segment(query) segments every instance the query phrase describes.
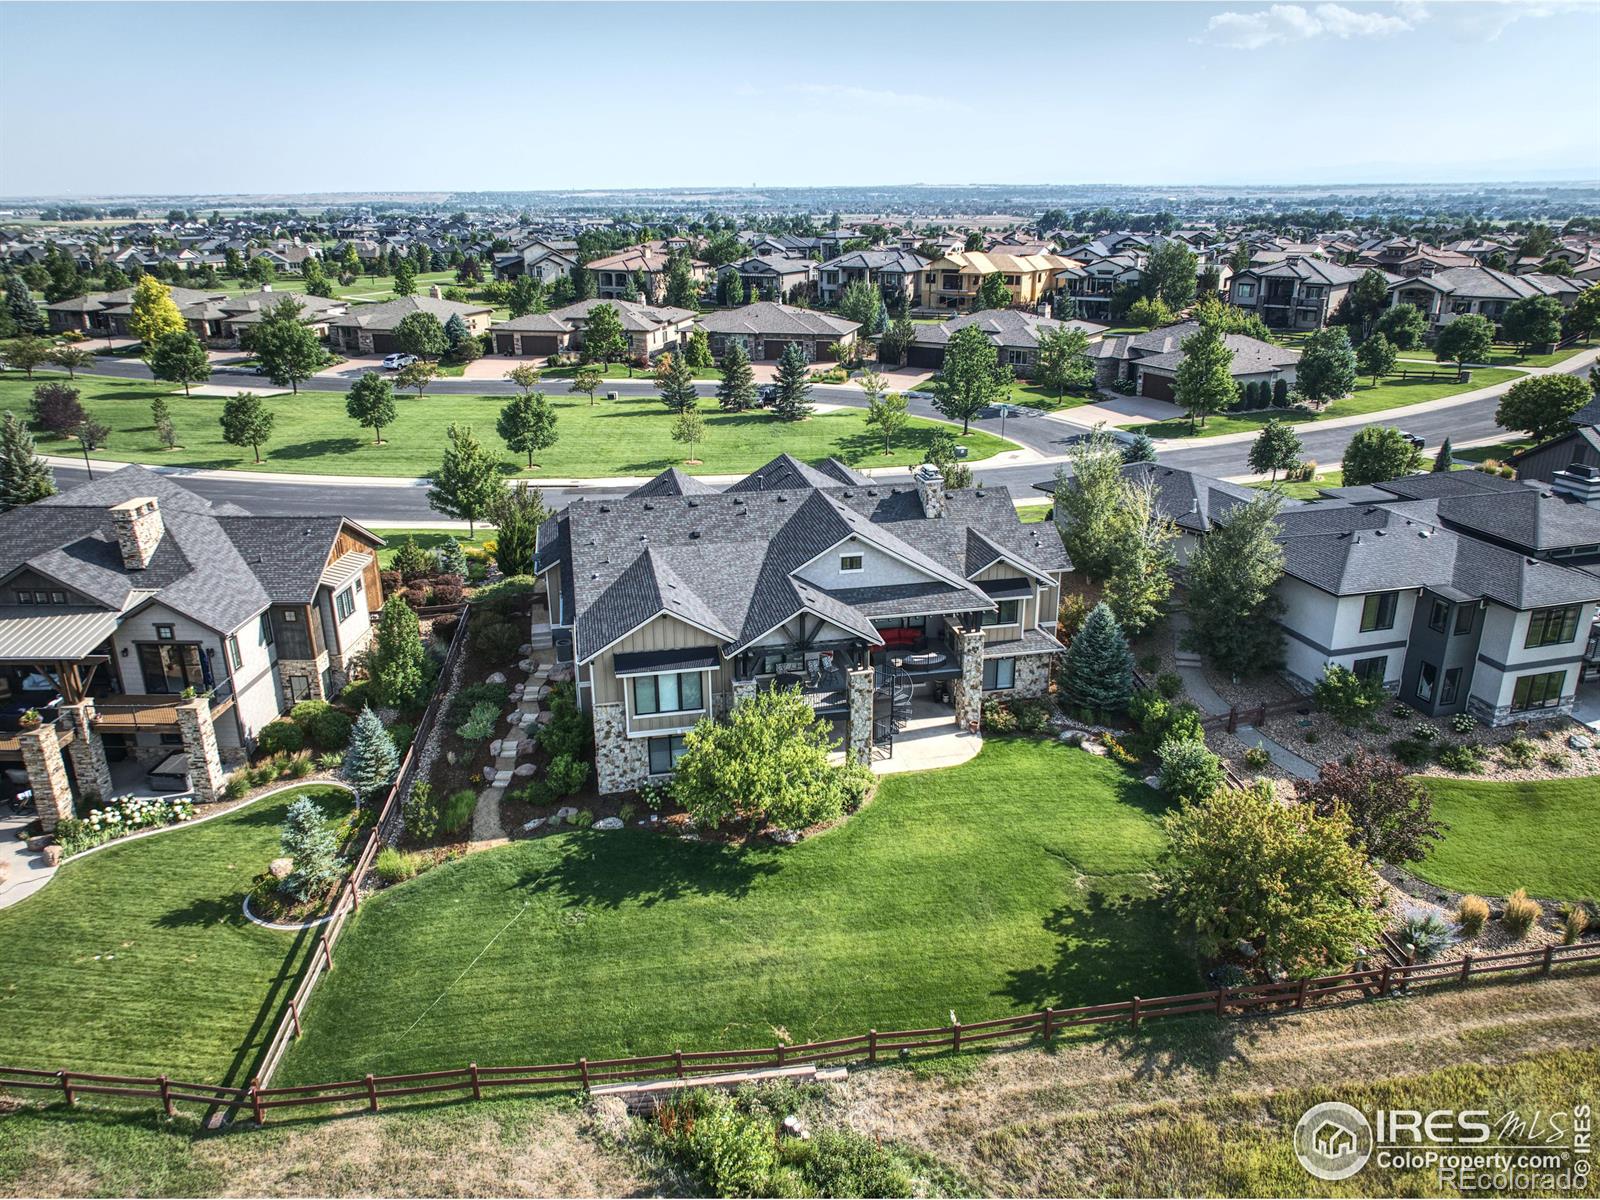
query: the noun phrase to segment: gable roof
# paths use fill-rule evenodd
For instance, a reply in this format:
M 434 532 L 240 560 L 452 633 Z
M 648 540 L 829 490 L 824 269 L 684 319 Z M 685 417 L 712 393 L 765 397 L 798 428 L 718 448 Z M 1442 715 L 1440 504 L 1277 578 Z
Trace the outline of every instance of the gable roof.
M 700 318 L 699 325 L 711 333 L 756 336 L 780 335 L 784 334 L 841 337 L 860 329 L 860 324 L 809 309 L 797 308 L 775 302 L 763 301 L 740 307 L 709 313 Z
M 464 303 L 428 296 L 413 295 L 394 299 L 383 303 L 358 305 L 332 319 L 332 324 L 339 327 L 353 326 L 373 330 L 392 330 L 406 317 L 418 312 L 432 313 L 443 325 L 454 315 L 466 316 L 493 312 L 490 304 Z
M 1103 333 L 1107 326 L 1080 320 L 1060 321 L 1017 309 L 988 309 L 959 316 L 938 324 L 915 326 L 915 341 L 917 345 L 934 346 L 945 345 L 956 332 L 969 326 L 977 326 L 997 347 L 1036 348 L 1043 334 L 1064 328 L 1081 330 L 1091 338 Z

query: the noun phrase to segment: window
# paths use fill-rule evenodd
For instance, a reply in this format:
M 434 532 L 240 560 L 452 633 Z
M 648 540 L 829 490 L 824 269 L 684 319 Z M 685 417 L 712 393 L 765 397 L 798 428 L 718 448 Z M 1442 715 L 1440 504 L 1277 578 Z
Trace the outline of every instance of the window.
M 1015 599 L 998 601 L 998 611 L 990 613 L 983 613 L 981 621 L 982 626 L 1010 625 L 1018 623 L 1019 619 L 1020 601 Z
M 858 553 L 841 555 L 839 561 L 839 570 L 843 573 L 858 572 L 864 569 L 864 556 Z
M 1416 689 L 1417 698 L 1422 702 L 1432 702 L 1438 677 L 1438 669 L 1435 664 L 1424 662 L 1420 668 Z
M 1446 669 L 1440 696 L 1441 703 L 1446 704 L 1454 703 L 1458 699 L 1462 669 L 1457 667 Z
M 1446 632 L 1448 626 L 1450 606 L 1448 602 L 1436 599 L 1431 607 L 1428 623 L 1429 628 L 1440 633 Z
M 1387 656 L 1379 656 L 1354 661 L 1352 669 L 1354 674 L 1363 681 L 1382 683 L 1386 675 Z
M 1513 689 L 1512 711 L 1522 711 L 1550 707 L 1559 704 L 1566 674 L 1564 670 L 1521 676 L 1517 680 Z
M 680 734 L 665 737 L 648 738 L 649 774 L 654 775 L 668 774 L 673 770 L 684 751 L 684 739 Z
M 229 635 L 226 641 L 229 660 L 233 669 L 238 670 L 242 668 L 242 657 L 239 642 L 236 635 Z
M 156 637 L 158 641 L 171 641 L 175 640 L 175 633 L 173 625 L 169 624 L 156 624 L 154 627 Z
M 1457 608 L 1454 629 L 1454 635 L 1463 635 L 1471 632 L 1474 622 L 1474 608 L 1470 605 L 1463 605 Z
M 1015 659 L 1011 658 L 986 659 L 983 668 L 983 686 L 985 690 L 1008 689 L 1014 687 L 1014 673 Z
M 361 594 L 363 591 L 363 579 L 361 575 L 357 575 L 353 583 L 354 590 L 357 594 Z
M 274 645 L 275 633 L 269 612 L 263 612 L 260 618 L 260 636 L 261 644 L 268 646 Z
M 335 594 L 335 604 L 338 621 L 343 621 L 349 618 L 353 613 L 355 608 L 353 588 L 347 588 Z
M 1031 358 L 1031 352 L 1025 349 L 1007 349 L 1006 354 L 1006 362 L 1010 365 L 1029 365 Z
M 698 710 L 702 708 L 702 675 L 698 672 L 683 672 L 638 677 L 633 680 L 635 713 L 642 715 Z
M 1241 300 L 1248 300 L 1253 298 L 1254 294 L 1254 283 L 1241 282 L 1236 284 L 1234 289 L 1237 298 Z
M 28 605 L 32 603 L 32 593 L 28 591 L 18 591 L 16 594 L 17 603 L 20 605 Z
M 52 591 L 50 594 L 50 603 L 58 605 L 64 605 L 66 601 L 65 593 L 60 591 Z
M 1530 616 L 1525 649 L 1572 642 L 1576 636 L 1580 605 L 1536 610 Z
M 1368 632 L 1392 629 L 1394 625 L 1397 602 L 1397 593 L 1390 592 L 1365 596 L 1360 627 L 1360 632 Z
M 300 614 L 297 610 L 289 608 L 283 610 L 282 616 L 285 623 L 298 623 Z

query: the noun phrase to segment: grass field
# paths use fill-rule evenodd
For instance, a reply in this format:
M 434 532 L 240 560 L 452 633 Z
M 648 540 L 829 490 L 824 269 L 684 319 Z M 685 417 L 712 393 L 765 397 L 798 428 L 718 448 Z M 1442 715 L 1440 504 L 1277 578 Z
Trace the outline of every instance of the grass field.
M 475 534 L 470 537 L 467 532 L 425 528 L 376 528 L 372 531 L 389 543 L 378 552 L 379 568 L 385 570 L 391 563 L 399 540 L 409 536 L 425 550 L 434 550 L 451 540 L 458 542 L 464 549 L 480 545 L 494 537 L 493 527 L 480 524 Z
M 1051 503 L 1044 503 L 1019 506 L 1017 510 L 1020 521 L 1024 524 L 1041 522 L 1045 520 L 1053 507 Z
M 1426 783 L 1434 798 L 1435 814 L 1450 830 L 1424 861 L 1411 867 L 1421 877 L 1457 891 L 1503 896 L 1522 886 L 1535 897 L 1572 900 L 1600 897 L 1600 857 L 1587 833 L 1600 824 L 1600 776 L 1548 780 L 1507 782 L 1429 778 Z
M 1276 411 L 1211 416 L 1205 425 L 1192 432 L 1187 417 L 1151 424 L 1121 426 L 1126 429 L 1138 428 L 1153 438 L 1211 437 L 1258 430 L 1270 417 L 1285 419 L 1298 426 L 1336 418 L 1365 415 L 1407 407 L 1511 381 L 1522 377 L 1522 371 L 1489 368 L 1474 370 L 1470 382 L 1464 384 L 1446 381 L 1389 379 L 1375 387 L 1367 380 L 1359 382 L 1351 395 L 1334 402 L 1320 412 L 1306 415 Z
M 974 761 L 945 771 L 886 777 L 873 803 L 838 829 L 793 847 L 740 849 L 670 839 L 639 831 L 565 833 L 470 856 L 377 896 L 364 905 L 340 944 L 341 964 L 311 1002 L 305 1038 L 292 1050 L 280 1079 L 305 1081 L 483 1063 L 523 1063 L 620 1054 L 759 1045 L 946 1022 L 952 1009 L 964 1020 L 1191 988 L 1195 969 L 1148 888 L 1147 873 L 1162 847 L 1159 798 L 1121 768 L 1056 743 L 991 741 Z
M 1322 499 L 1320 489 L 1342 486 L 1342 470 L 1318 473 L 1312 480 L 1307 481 L 1287 482 L 1280 477 L 1275 483 L 1271 481 L 1261 481 L 1248 485 L 1259 490 L 1277 490 L 1287 498 L 1313 501 Z
M 1592 343 L 1581 343 L 1546 354 L 1523 354 L 1518 346 L 1497 342 L 1487 364 L 1492 367 L 1546 367 L 1556 365 L 1594 347 Z M 1426 349 L 1416 350 L 1403 350 L 1398 352 L 1401 360 L 1422 360 L 1431 364 L 1436 362 L 1433 353 Z
M 315 935 L 271 930 L 252 925 L 242 914 L 242 900 L 253 880 L 279 852 L 279 832 L 289 805 L 299 794 L 313 794 L 329 816 L 348 811 L 349 797 L 342 789 L 309 786 L 260 801 L 200 825 L 110 847 L 67 863 L 44 889 L 0 915 L 0 1063 L 50 1069 L 65 1067 L 114 1073 L 170 1075 L 199 1082 L 242 1084 L 277 1020 Z
M 494 431 L 497 415 L 510 397 L 398 394 L 396 423 L 384 429 L 384 445 L 372 445 L 372 434 L 347 417 L 343 393 L 305 392 L 267 398 L 277 423 L 258 467 L 249 449 L 225 444 L 218 421 L 225 401 L 220 397 L 185 397 L 169 385 L 81 376 L 77 381 L 85 408 L 113 431 L 96 457 L 186 467 L 355 475 L 415 477 L 429 474 L 439 464 L 444 428 L 452 422 L 471 425 L 481 441 L 501 455 L 504 472 L 539 477 L 593 477 L 654 474 L 687 458 L 686 447 L 670 439 L 673 417 L 655 397 L 630 397 L 594 403 L 556 388 L 548 393 L 558 418 L 558 443 L 539 455 L 540 470 L 526 472 L 523 458 L 506 450 Z M 702 463 L 688 468 L 692 473 L 732 474 L 752 470 L 784 451 L 811 462 L 834 455 L 857 466 L 899 466 L 919 462 L 935 431 L 952 427 L 913 417 L 890 455 L 881 454 L 881 438 L 865 425 L 865 409 L 826 412 L 799 423 L 782 422 L 767 412 L 726 413 L 708 398 L 702 399 L 708 436 L 695 450 Z M 182 448 L 170 452 L 161 447 L 150 419 L 149 403 L 157 394 L 168 397 Z M 18 372 L 0 374 L 0 408 L 26 413 L 33 386 Z M 976 430 L 958 440 L 969 447 L 974 462 L 1015 447 L 1012 443 Z M 39 437 L 42 453 L 70 456 L 79 452 L 76 440 Z

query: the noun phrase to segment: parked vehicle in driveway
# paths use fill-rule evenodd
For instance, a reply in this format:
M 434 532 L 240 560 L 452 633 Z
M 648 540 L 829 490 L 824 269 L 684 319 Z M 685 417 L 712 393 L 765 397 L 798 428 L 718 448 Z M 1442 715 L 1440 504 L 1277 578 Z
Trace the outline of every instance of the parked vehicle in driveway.
M 1422 437 L 1403 430 L 1399 430 L 1400 435 L 1416 450 L 1421 451 L 1425 446 L 1425 439 Z
M 386 370 L 398 370 L 413 364 L 417 361 L 416 356 L 401 353 L 387 355 L 382 361 L 382 368 Z

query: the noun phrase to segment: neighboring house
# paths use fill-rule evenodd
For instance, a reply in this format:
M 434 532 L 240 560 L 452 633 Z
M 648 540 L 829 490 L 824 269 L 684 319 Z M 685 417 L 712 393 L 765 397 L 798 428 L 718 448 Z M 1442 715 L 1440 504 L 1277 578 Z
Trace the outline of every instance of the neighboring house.
M 283 274 L 300 275 L 308 259 L 320 257 L 320 248 L 296 244 L 289 242 L 279 242 L 254 250 L 246 250 L 245 259 L 265 258 L 272 263 L 277 272 Z M 219 253 L 207 253 L 203 259 L 219 266 L 225 261 L 225 254 Z
M 592 715 L 599 791 L 629 790 L 671 773 L 688 730 L 704 716 L 721 717 L 741 698 L 774 687 L 798 687 L 819 715 L 833 720 L 837 742 L 859 760 L 891 751 L 894 728 L 915 702 L 945 711 L 952 724 L 976 729 L 985 696 L 1044 696 L 1059 643 L 1053 636 L 1061 576 L 1071 566 L 1053 529 L 1021 524 L 1006 488 L 946 489 L 937 470 L 921 469 L 912 485 L 878 483 L 835 463 L 816 469 L 785 456 L 723 493 L 707 493 L 661 476 L 624 499 L 577 500 L 541 526 L 536 569 L 547 593 L 559 657 L 574 666 L 581 706 Z
M 394 330 L 405 317 L 417 312 L 431 313 L 443 326 L 453 316 L 460 316 L 470 332 L 479 336 L 488 330 L 493 311 L 491 305 L 451 301 L 435 296 L 417 296 L 413 295 L 377 304 L 358 305 L 333 318 L 330 327 L 332 340 L 347 354 L 386 355 L 399 349 L 394 339 Z
M 548 285 L 567 275 L 578 265 L 576 241 L 533 240 L 516 251 L 495 256 L 493 266 L 496 279 L 509 280 L 522 276 L 528 276 Z
M 1570 418 L 1571 428 L 1564 434 L 1514 455 L 1507 461 L 1516 468 L 1519 479 L 1526 482 L 1556 483 L 1567 480 L 1567 486 L 1585 487 L 1572 484 L 1573 480 L 1594 478 L 1594 472 L 1600 471 L 1600 397 L 1591 401 Z
M 743 279 L 748 295 L 767 300 L 785 301 L 797 295 L 809 294 L 817 280 L 818 266 L 814 261 L 804 258 L 768 255 L 758 255 L 728 264 L 716 269 L 719 276 L 726 272 L 736 272 Z
M 109 292 L 92 293 L 44 305 L 50 333 L 80 332 L 92 336 L 128 336 L 134 291 L 132 287 Z M 221 301 L 227 298 L 225 293 L 175 287 L 168 287 L 169 294 L 180 309 L 210 301 Z
M 670 260 L 670 250 L 662 243 L 627 248 L 618 253 L 593 260 L 584 265 L 594 276 L 597 294 L 602 299 L 622 298 L 636 275 L 645 281 L 644 293 L 658 297 L 664 297 Z M 710 275 L 707 263 L 690 259 L 691 276 L 697 286 L 703 286 Z
M 999 272 L 1010 293 L 1012 305 L 1031 308 L 1055 288 L 1058 273 L 1076 265 L 1072 260 L 1054 253 L 1021 256 L 1002 253 L 955 251 L 928 265 L 922 273 L 921 305 L 928 308 L 968 309 L 975 306 L 979 290 L 985 277 Z
M 1324 326 L 1354 282 L 1366 270 L 1337 265 L 1317 257 L 1289 254 L 1277 262 L 1257 263 L 1233 275 L 1227 293 L 1232 304 L 1246 311 L 1258 314 L 1270 327 L 1295 330 L 1316 330 Z
M 1390 305 L 1410 304 L 1420 309 L 1427 317 L 1430 333 L 1435 333 L 1458 316 L 1470 314 L 1481 315 L 1498 324 L 1509 306 L 1520 299 L 1548 295 L 1556 298 L 1569 309 L 1587 286 L 1585 282 L 1542 273 L 1515 274 L 1474 265 L 1442 271 L 1429 276 L 1395 280 L 1390 287 Z
M 1061 322 L 1018 309 L 1004 309 L 965 314 L 935 325 L 923 324 L 915 326 L 915 338 L 907 353 L 907 366 L 935 370 L 942 370 L 946 346 L 951 336 L 966 326 L 975 326 L 982 330 L 996 348 L 999 363 L 1010 367 L 1017 377 L 1028 378 L 1033 375 L 1037 364 L 1037 351 L 1041 335 L 1064 327 L 1082 330 L 1092 342 L 1105 332 L 1105 326 L 1078 320 Z
M 902 249 L 856 250 L 821 264 L 818 280 L 818 300 L 825 305 L 836 304 L 844 289 L 854 282 L 863 280 L 878 287 L 886 303 L 892 309 L 899 309 L 903 304 L 914 303 L 918 294 L 920 275 L 929 265 L 929 261 L 913 251 Z
M 1135 393 L 1169 401 L 1175 399 L 1175 379 L 1178 366 L 1183 362 L 1182 342 L 1200 329 L 1198 321 L 1186 321 L 1138 334 L 1106 337 L 1091 343 L 1089 353 L 1096 366 L 1096 386 L 1109 386 L 1119 379 L 1133 383 Z M 1275 383 L 1280 377 L 1292 386 L 1301 352 L 1239 334 L 1224 334 L 1224 342 L 1233 355 L 1229 372 L 1240 386 L 1253 382 Z
M 127 467 L 39 502 L 0 514 L 0 677 L 9 728 L 0 734 L 0 760 L 22 764 L 46 828 L 73 813 L 73 793 L 112 796 L 112 763 L 131 760 L 138 772 L 180 753 L 189 785 L 203 802 L 220 798 L 223 763 L 241 762 L 263 727 L 300 700 L 333 696 L 373 637 L 371 612 L 383 603 L 375 554 L 383 541 L 346 517 L 255 517 L 230 504 L 215 504 L 142 467 Z M 32 731 L 16 728 L 22 707 L 36 707 L 51 719 Z
M 1576 498 L 1476 472 L 1422 474 L 1361 488 L 1328 489 L 1317 503 L 1286 502 L 1277 522 L 1285 572 L 1275 591 L 1285 607 L 1277 622 L 1285 632 L 1285 678 L 1309 692 L 1333 663 L 1383 683 L 1387 690 L 1428 717 L 1467 711 L 1491 726 L 1571 711 L 1582 672 L 1600 656 L 1592 633 L 1600 591 L 1600 511 Z M 1190 472 L 1152 463 L 1125 468 L 1154 482 L 1162 509 L 1180 529 L 1176 556 L 1185 564 L 1205 535 L 1260 493 Z
M 598 305 L 609 304 L 616 312 L 624 331 L 629 335 L 632 355 L 652 357 L 675 348 L 686 340 L 693 328 L 696 315 L 692 310 L 613 300 L 591 299 L 542 314 L 531 314 L 490 325 L 495 352 L 507 355 L 546 356 L 581 348 L 590 313 Z
M 813 257 L 820 262 L 822 255 L 822 240 L 818 237 L 783 234 L 753 234 L 745 238 L 751 252 L 756 255 L 787 257 Z
M 270 285 L 263 285 L 259 291 L 237 294 L 172 287 L 168 290 L 190 332 L 208 345 L 220 347 L 238 347 L 243 331 L 287 298 L 301 305 L 301 321 L 315 330 L 320 337 L 327 338 L 334 318 L 348 311 L 348 301 L 273 291 Z M 109 292 L 93 293 L 44 306 L 51 333 L 74 331 L 94 336 L 128 336 L 133 288 Z
M 808 361 L 827 361 L 830 357 L 827 347 L 835 343 L 845 348 L 856 341 L 859 325 L 815 310 L 797 308 L 773 302 L 759 302 L 750 305 L 704 314 L 698 324 L 707 331 L 713 356 L 719 359 L 730 344 L 740 343 L 752 361 L 772 361 L 780 357 L 787 345 L 798 344 Z
M 1091 252 L 1058 273 L 1055 286 L 1074 298 L 1079 313 L 1087 320 L 1110 321 L 1115 296 L 1134 294 L 1141 287 L 1146 257 L 1143 252 L 1124 250 L 1095 257 Z

